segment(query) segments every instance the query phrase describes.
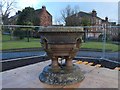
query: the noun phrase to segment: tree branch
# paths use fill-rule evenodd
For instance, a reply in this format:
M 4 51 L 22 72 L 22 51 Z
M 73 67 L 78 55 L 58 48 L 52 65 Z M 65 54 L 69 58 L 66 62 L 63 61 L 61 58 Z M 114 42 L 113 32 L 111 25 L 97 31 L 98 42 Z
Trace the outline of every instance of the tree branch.
M 67 18 L 72 15 L 77 13 L 81 10 L 79 10 L 79 6 L 74 6 L 76 7 L 72 8 L 71 7 L 69 4 L 66 8 L 61 11 L 61 16 L 64 24 L 66 22 L 66 18 Z M 71 19 L 70 17 L 69 19 Z

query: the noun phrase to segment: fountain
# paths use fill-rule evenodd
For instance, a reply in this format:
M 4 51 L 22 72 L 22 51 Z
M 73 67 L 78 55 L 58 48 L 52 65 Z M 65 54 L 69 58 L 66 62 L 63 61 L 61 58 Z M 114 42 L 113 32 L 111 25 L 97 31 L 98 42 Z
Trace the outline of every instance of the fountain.
M 41 37 L 41 42 L 47 54 L 51 59 L 51 64 L 45 67 L 39 77 L 40 81 L 44 83 L 56 85 L 67 85 L 79 82 L 83 80 L 84 79 L 84 75 L 83 74 L 78 66 L 72 63 L 72 60 L 75 56 L 78 51 L 79 51 L 81 42 L 82 35 L 84 34 L 83 28 L 81 27 L 60 27 L 51 26 L 47 27 L 44 27 L 40 28 L 39 33 Z M 63 58 L 65 61 L 64 63 L 60 63 L 59 61 L 60 58 L 62 62 Z

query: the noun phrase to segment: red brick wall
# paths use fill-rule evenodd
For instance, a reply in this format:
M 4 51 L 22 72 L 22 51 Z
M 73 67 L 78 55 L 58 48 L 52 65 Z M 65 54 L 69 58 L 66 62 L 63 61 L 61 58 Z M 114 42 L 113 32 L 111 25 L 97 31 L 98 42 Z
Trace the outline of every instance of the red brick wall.
M 52 24 L 52 16 L 46 11 L 46 7 L 44 6 L 43 5 L 42 10 L 40 14 L 40 26 L 51 26 Z

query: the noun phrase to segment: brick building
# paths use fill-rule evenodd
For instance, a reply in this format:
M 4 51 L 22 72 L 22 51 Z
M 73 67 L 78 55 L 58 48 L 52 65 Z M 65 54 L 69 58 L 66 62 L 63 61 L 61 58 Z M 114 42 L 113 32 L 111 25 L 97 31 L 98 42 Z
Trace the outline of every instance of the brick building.
M 98 38 L 102 31 L 102 26 L 107 27 L 107 26 L 111 26 L 111 24 L 108 20 L 108 17 L 105 17 L 105 19 L 101 19 L 101 18 L 97 16 L 97 13 L 94 9 L 92 12 L 88 13 L 80 11 L 81 12 L 72 15 L 66 18 L 66 26 L 95 26 L 91 28 L 87 28 L 87 32 L 90 32 L 86 34 L 86 38 L 92 37 L 97 38 Z M 83 23 L 84 22 L 86 23 Z M 93 33 L 90 33 L 91 32 Z
M 34 10 L 34 14 L 33 15 L 34 21 L 31 21 L 29 20 L 27 21 L 32 23 L 32 25 L 37 26 L 51 26 L 52 24 L 52 15 L 47 11 L 45 6 L 41 6 L 43 7 L 40 9 Z M 19 11 L 16 13 L 17 14 L 9 18 L 9 25 L 16 25 L 20 14 L 23 12 L 21 11 Z M 39 39 L 40 36 L 38 32 L 39 28 L 35 28 L 31 30 L 30 31 L 30 35 L 34 37 L 38 37 Z M 11 27 L 7 30 L 10 30 L 11 35 L 13 32 L 16 28 L 17 27 L 12 27 L 11 29 Z M 26 22 L 24 19 L 23 20 Z M 28 15 L 30 15 L 29 13 Z
M 45 6 L 42 6 L 42 9 L 37 9 L 36 11 L 36 15 L 39 19 L 40 20 L 39 23 L 40 26 L 51 26 L 52 24 L 52 15 L 47 11 Z
M 41 6 L 43 7 L 40 9 L 35 10 L 35 14 L 33 15 L 35 15 L 35 19 L 39 19 L 40 20 L 35 20 L 37 21 L 33 24 L 37 26 L 37 25 L 44 26 L 51 26 L 52 24 L 52 15 L 47 11 L 45 6 Z M 9 18 L 9 24 L 14 25 L 16 24 L 18 17 L 21 12 L 22 11 L 19 11 L 16 13 L 17 14 Z

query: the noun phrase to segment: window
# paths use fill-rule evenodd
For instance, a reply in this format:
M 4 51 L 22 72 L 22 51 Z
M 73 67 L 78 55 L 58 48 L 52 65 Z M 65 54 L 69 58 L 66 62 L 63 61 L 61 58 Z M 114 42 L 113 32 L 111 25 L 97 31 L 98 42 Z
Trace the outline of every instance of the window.
M 101 24 L 101 20 L 99 20 L 99 24 Z

